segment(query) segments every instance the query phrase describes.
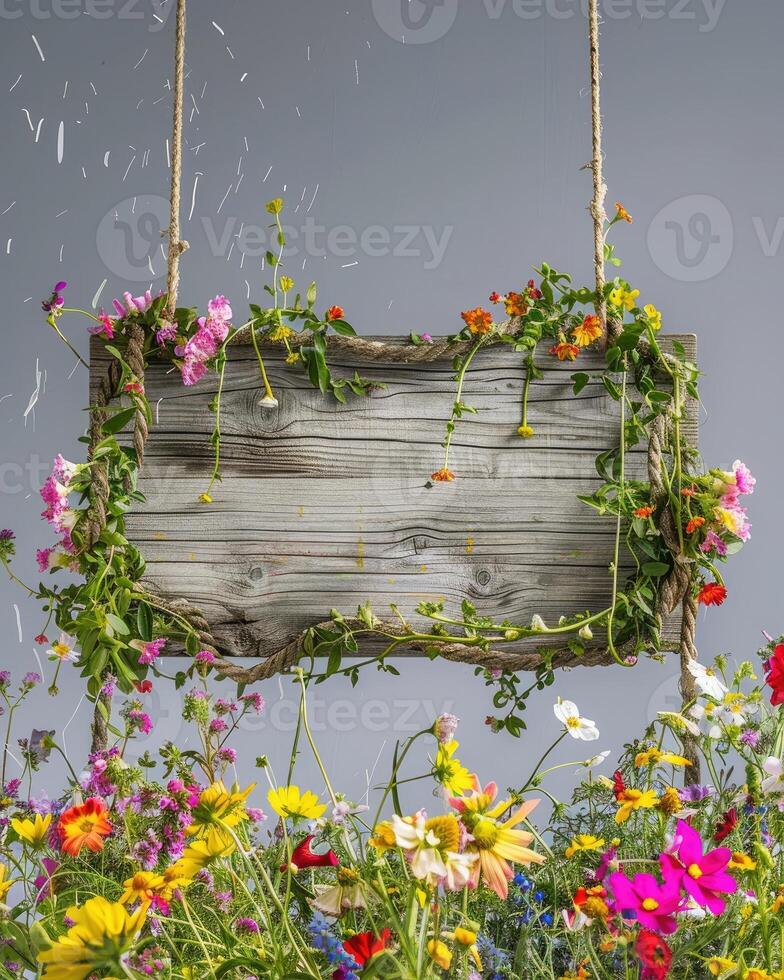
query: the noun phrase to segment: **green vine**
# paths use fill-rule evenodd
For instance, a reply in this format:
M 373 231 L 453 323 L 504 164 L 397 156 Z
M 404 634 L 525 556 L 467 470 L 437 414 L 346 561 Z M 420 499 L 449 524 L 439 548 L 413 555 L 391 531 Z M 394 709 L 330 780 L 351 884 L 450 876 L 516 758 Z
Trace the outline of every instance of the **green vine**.
M 437 484 L 457 478 L 449 466 L 459 449 L 452 444 L 458 422 L 477 411 L 464 400 L 464 382 L 474 358 L 487 344 L 507 344 L 522 357 L 524 375 L 519 433 L 525 440 L 536 439 L 530 417 L 529 393 L 546 369 L 535 360 L 543 346 L 560 361 L 576 361 L 584 350 L 605 340 L 605 368 L 595 376 L 619 407 L 619 445 L 601 453 L 595 462 L 601 485 L 580 500 L 615 523 L 610 604 L 599 612 L 583 611 L 548 625 L 535 613 L 529 623 L 498 622 L 464 601 L 459 616 L 446 615 L 443 603 L 422 602 L 416 609 L 427 625 L 417 629 L 395 607 L 393 623 L 382 621 L 364 604 L 352 620 L 333 610 L 330 622 L 306 631 L 301 641 L 301 654 L 310 661 L 309 675 L 318 681 L 340 673 L 356 683 L 363 666 L 397 674 L 389 658 L 404 646 L 417 646 L 433 659 L 447 647 L 480 654 L 476 671 L 494 691 L 491 727 L 518 735 L 525 727 L 523 713 L 530 693 L 553 683 L 555 641 L 579 660 L 600 640 L 617 663 L 630 666 L 645 652 L 657 657 L 661 649 L 660 591 L 677 564 L 688 568 L 701 603 L 720 604 L 727 594 L 717 566 L 741 547 L 749 528 L 739 496 L 752 490 L 754 481 L 741 462 L 730 472 L 713 470 L 697 475 L 692 452 L 683 443 L 682 427 L 687 399 L 697 400 L 698 369 L 676 341 L 666 354 L 657 341 L 662 315 L 651 305 L 637 306 L 639 292 L 618 276 L 606 286 L 603 298 L 615 329 L 608 339 L 592 309 L 601 305 L 595 290 L 574 287 L 569 276 L 543 264 L 523 289 L 490 299 L 503 304 L 508 318 L 499 323 L 482 307 L 463 313 L 464 328 L 450 339 L 465 346 L 454 362 L 456 394 L 446 426 L 443 466 L 431 476 Z M 53 620 L 64 636 L 50 651 L 51 658 L 76 662 L 95 701 L 110 680 L 127 694 L 158 669 L 158 658 L 167 643 L 179 644 L 193 657 L 203 647 L 195 625 L 152 596 L 143 585 L 145 560 L 126 534 L 125 515 L 141 498 L 136 451 L 119 435 L 139 417 L 153 421 L 142 381 L 132 370 L 131 334 L 143 336 L 142 360 L 168 359 L 180 370 L 185 384 L 195 384 L 210 370 L 217 375 L 217 392 L 212 400 L 214 465 L 202 501 L 209 504 L 220 475 L 222 396 L 232 345 L 249 335 L 258 360 L 263 408 L 278 405 L 263 362 L 262 342 L 283 344 L 287 363 L 301 366 L 316 389 L 344 403 L 348 394 L 367 397 L 377 385 L 359 376 L 334 378 L 326 361 L 329 330 L 348 338 L 356 335 L 339 306 L 317 315 L 315 283 L 308 288 L 304 301 L 280 266 L 285 242 L 280 216 L 283 202 L 277 198 L 266 206 L 275 221 L 279 253 L 265 256 L 273 275 L 268 309 L 252 304 L 248 322 L 234 328 L 229 303 L 220 295 L 210 302 L 205 318 L 188 308 L 178 308 L 170 321 L 166 315 L 167 296 L 126 297 L 115 303 L 116 317 L 65 309 L 60 282 L 44 305 L 50 324 L 64 340 L 58 321 L 65 312 L 85 313 L 116 366 L 118 381 L 111 406 L 99 406 L 100 434 L 85 464 L 70 464 L 59 457 L 42 491 L 48 520 L 61 537 L 60 544 L 37 553 L 42 572 L 75 571 L 81 580 L 64 585 L 21 586 L 42 602 L 48 625 Z M 663 434 L 660 458 L 662 494 L 628 471 L 628 452 L 648 441 L 655 424 Z M 532 681 L 491 665 L 493 651 L 519 647 L 522 640 L 540 641 L 540 658 Z M 108 486 L 106 520 L 95 536 L 95 469 L 100 467 Z M 0 559 L 12 577 L 13 533 L 0 531 Z M 573 394 L 578 398 L 592 377 L 580 370 L 572 375 Z M 382 649 L 362 659 L 359 643 L 372 637 Z M 607 228 L 628 217 L 621 207 Z M 671 524 L 675 530 L 674 542 L 662 530 Z M 621 575 L 626 556 L 633 573 Z M 610 245 L 606 245 L 611 263 L 618 264 Z M 427 335 L 413 339 L 417 345 L 429 342 Z

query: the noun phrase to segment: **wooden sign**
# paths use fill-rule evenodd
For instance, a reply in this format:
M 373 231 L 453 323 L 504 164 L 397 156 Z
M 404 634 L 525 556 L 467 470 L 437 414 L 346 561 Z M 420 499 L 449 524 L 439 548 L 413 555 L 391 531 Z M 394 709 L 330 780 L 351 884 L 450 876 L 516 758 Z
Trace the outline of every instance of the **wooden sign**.
M 604 366 L 602 353 L 582 353 L 578 364 L 560 363 L 541 347 L 536 357 L 546 376 L 531 387 L 529 419 L 536 436 L 526 441 L 519 437 L 522 357 L 503 344 L 479 352 L 467 376 L 463 400 L 480 411 L 458 423 L 449 462 L 458 479 L 433 485 L 429 475 L 441 467 L 444 426 L 454 399 L 452 358 L 417 364 L 370 362 L 336 351 L 329 355 L 334 374 L 361 372 L 386 386 L 369 398 L 354 398 L 344 406 L 314 390 L 299 368 L 287 366 L 277 348 L 265 346 L 265 363 L 280 404 L 277 409 L 261 408 L 258 368 L 251 345 L 231 347 L 222 405 L 222 483 L 216 484 L 211 506 L 198 502 L 212 468 L 210 401 L 218 384 L 214 374 L 188 389 L 171 366 L 150 361 L 145 388 L 155 415 L 139 486 L 147 498 L 128 518 L 128 532 L 147 560 L 147 584 L 160 595 L 187 598 L 202 608 L 221 649 L 229 655 L 258 657 L 274 652 L 336 608 L 349 615 L 366 599 L 385 618 L 392 602 L 414 620 L 417 602 L 442 598 L 455 613 L 467 598 L 483 613 L 527 625 L 535 613 L 552 625 L 561 614 L 600 610 L 609 604 L 615 520 L 600 517 L 576 496 L 591 493 L 599 484 L 594 458 L 619 442 L 618 405 L 593 381 L 575 398 L 570 390 L 574 371 L 597 372 Z M 93 342 L 91 384 L 96 385 L 109 363 L 99 343 Z M 631 454 L 630 475 L 644 476 L 645 447 Z M 692 446 L 698 442 L 693 406 L 683 433 Z M 664 349 L 677 338 L 695 360 L 695 337 L 661 338 Z M 664 639 L 677 647 L 679 621 L 670 621 Z

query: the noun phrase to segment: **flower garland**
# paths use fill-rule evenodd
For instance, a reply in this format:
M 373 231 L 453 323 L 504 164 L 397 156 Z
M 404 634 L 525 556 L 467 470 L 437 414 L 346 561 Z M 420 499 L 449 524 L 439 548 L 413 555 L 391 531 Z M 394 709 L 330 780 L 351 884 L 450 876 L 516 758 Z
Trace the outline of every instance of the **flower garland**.
M 488 720 L 492 727 L 518 735 L 525 726 L 522 714 L 531 691 L 552 682 L 556 649 L 540 649 L 533 684 L 523 683 L 503 658 L 494 666 L 490 652 L 528 638 L 565 644 L 573 657 L 587 659 L 596 630 L 602 630 L 612 659 L 629 667 L 643 651 L 658 655 L 662 618 L 676 605 L 665 606 L 660 595 L 670 576 L 688 574 L 687 592 L 704 605 L 720 605 L 728 594 L 718 567 L 749 538 L 750 526 L 740 497 L 754 492 L 754 478 L 739 460 L 730 471 L 690 472 L 690 454 L 680 435 L 687 399 L 697 399 L 698 370 L 678 344 L 666 355 L 657 342 L 662 316 L 653 305 L 637 306 L 639 291 L 617 276 L 602 293 L 614 326 L 600 380 L 620 410 L 619 446 L 601 453 L 596 464 L 602 484 L 582 500 L 600 515 L 613 515 L 616 526 L 610 606 L 566 617 L 549 626 L 536 614 L 524 625 L 481 615 L 466 601 L 459 615 L 446 614 L 443 603 L 422 602 L 417 611 L 431 623 L 428 629 L 416 628 L 400 616 L 392 626 L 379 620 L 366 604 L 353 620 L 333 611 L 331 622 L 307 631 L 287 667 L 303 656 L 310 660 L 310 674 L 320 678 L 339 673 L 356 682 L 360 668 L 369 664 L 396 674 L 387 658 L 403 645 L 418 647 L 433 657 L 457 647 L 491 686 L 495 686 L 494 706 L 503 713 Z M 100 695 L 108 672 L 125 694 L 144 682 L 168 643 L 177 642 L 192 656 L 205 646 L 203 631 L 176 608 L 143 588 L 144 558 L 126 536 L 124 515 L 141 497 L 137 483 L 143 439 L 128 447 L 118 436 L 133 421 L 146 427 L 152 420 L 143 380 L 144 365 L 152 357 L 170 359 L 189 387 L 214 370 L 219 388 L 212 402 L 214 465 L 201 501 L 208 505 L 220 476 L 221 400 L 231 345 L 249 335 L 260 369 L 262 408 L 277 407 L 261 351 L 263 342 L 284 345 L 287 363 L 300 366 L 317 389 L 343 403 L 349 394 L 368 397 L 376 385 L 360 377 L 334 378 L 327 364 L 328 332 L 350 339 L 356 336 L 339 305 L 317 315 L 315 283 L 307 289 L 304 303 L 291 278 L 281 272 L 285 239 L 280 217 L 284 202 L 277 198 L 266 205 L 276 227 L 279 253 L 265 256 L 273 275 L 270 308 L 251 305 L 249 321 L 234 328 L 231 304 L 221 294 L 209 302 L 205 317 L 186 307 L 169 314 L 165 294 L 115 299 L 113 315 L 66 308 L 61 281 L 42 305 L 50 325 L 67 344 L 58 322 L 65 313 L 80 313 L 91 319 L 90 333 L 101 338 L 117 369 L 116 400 L 103 409 L 87 463 L 73 464 L 59 457 L 41 492 L 46 508 L 43 515 L 60 537 L 59 544 L 38 550 L 37 560 L 42 573 L 66 569 L 82 576 L 83 582 L 62 587 L 23 587 L 43 602 L 47 617 L 42 636 L 53 619 L 63 636 L 49 651 L 54 660 L 75 662 L 88 681 L 88 694 L 107 713 Z M 446 429 L 443 464 L 430 478 L 437 483 L 451 483 L 450 454 L 456 423 L 476 410 L 463 401 L 463 383 L 473 359 L 484 345 L 506 343 L 522 356 L 525 372 L 519 433 L 524 440 L 536 438 L 528 413 L 529 386 L 543 375 L 535 356 L 542 341 L 558 360 L 573 361 L 603 338 L 600 319 L 585 308 L 598 303 L 596 291 L 573 287 L 570 277 L 542 263 L 538 285 L 532 279 L 519 291 L 490 295 L 491 303 L 502 303 L 509 319 L 499 323 L 482 307 L 462 313 L 464 328 L 447 341 L 461 351 L 454 360 L 456 395 Z M 661 444 L 650 483 L 628 477 L 626 455 L 656 431 Z M 98 467 L 106 484 L 106 519 L 96 535 L 89 533 L 95 497 L 93 483 Z M 344 657 L 357 657 L 360 641 L 370 633 L 389 639 L 381 654 L 344 664 Z M 606 260 L 619 265 L 606 234 L 617 222 L 632 220 L 620 203 L 605 230 Z M 0 559 L 9 571 L 14 548 L 10 530 L 0 541 Z M 634 574 L 623 584 L 620 572 L 622 544 L 634 562 Z M 579 371 L 572 378 L 576 398 L 591 378 Z M 142 347 L 140 364 L 132 366 L 131 342 Z M 411 336 L 413 346 L 434 343 L 428 335 Z

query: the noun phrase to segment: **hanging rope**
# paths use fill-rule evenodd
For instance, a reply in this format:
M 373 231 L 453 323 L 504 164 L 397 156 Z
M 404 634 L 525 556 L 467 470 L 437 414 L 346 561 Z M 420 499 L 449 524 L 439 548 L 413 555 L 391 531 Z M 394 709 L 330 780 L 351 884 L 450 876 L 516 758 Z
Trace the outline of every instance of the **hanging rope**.
M 182 135 L 185 69 L 186 0 L 177 0 L 171 158 L 170 218 L 168 229 L 167 311 L 172 318 L 176 307 L 179 284 L 179 264 L 182 253 L 188 249 L 188 242 L 180 240 L 180 221 L 182 166 Z M 106 464 L 100 461 L 92 466 L 85 536 L 85 550 L 90 550 L 96 545 L 106 525 L 110 489 Z M 91 402 L 89 459 L 103 436 L 102 426 L 106 420 L 106 406 L 117 393 L 121 372 L 119 363 L 113 359 L 105 376 L 98 385 Z M 145 330 L 140 324 L 128 323 L 125 358 L 135 380 L 143 386 L 145 370 L 144 352 Z M 101 693 L 97 700 L 92 726 L 92 753 L 102 751 L 108 744 L 108 716 L 111 709 L 111 697 Z M 134 415 L 133 444 L 139 471 L 143 465 L 146 442 L 149 434 L 146 415 L 139 404 Z

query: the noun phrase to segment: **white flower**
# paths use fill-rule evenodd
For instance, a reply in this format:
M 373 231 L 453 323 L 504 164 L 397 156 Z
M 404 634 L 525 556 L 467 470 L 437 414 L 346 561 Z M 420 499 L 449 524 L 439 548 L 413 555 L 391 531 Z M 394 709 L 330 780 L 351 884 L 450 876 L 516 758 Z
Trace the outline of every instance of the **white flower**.
M 354 870 L 349 868 L 339 867 L 337 871 L 337 884 L 333 886 L 316 884 L 315 888 L 316 896 L 312 901 L 313 906 L 324 914 L 338 918 L 347 909 L 367 908 L 367 887 Z
M 581 763 L 581 766 L 585 768 L 595 768 L 603 764 L 610 754 L 610 750 L 605 750 L 595 755 Z
M 453 739 L 459 723 L 458 717 L 451 713 L 445 712 L 437 718 L 434 724 L 434 732 L 440 744 L 445 744 L 449 742 Z
M 721 720 L 727 725 L 743 726 L 749 716 L 755 714 L 758 710 L 758 705 L 752 702 L 747 701 L 742 694 L 735 692 L 728 692 L 724 697 L 720 713 Z
M 345 800 L 338 800 L 332 811 L 332 822 L 337 826 L 343 825 L 347 817 L 369 811 L 368 805 L 359 805 L 351 803 Z
M 707 667 L 694 660 L 689 660 L 687 664 L 687 668 L 694 678 L 697 685 L 700 689 L 702 693 L 720 702 L 728 690 L 715 669 L 711 667 Z
M 432 884 L 443 883 L 451 890 L 463 889 L 472 878 L 472 866 L 479 855 L 456 852 L 459 845 L 459 828 L 456 818 L 452 815 L 427 819 L 423 811 L 419 811 L 413 818 L 403 819 L 396 815 L 392 816 L 392 828 L 397 845 L 408 853 L 411 871 L 414 877 Z
M 593 639 L 593 633 L 588 624 L 586 624 L 579 630 L 578 635 L 582 640 L 589 641 Z
M 537 631 L 547 631 L 547 626 L 542 617 L 538 614 L 534 614 L 531 621 L 530 628 Z
M 75 639 L 62 631 L 59 638 L 47 652 L 50 660 L 71 663 L 78 659 L 78 655 L 75 649 Z
M 554 713 L 557 719 L 565 725 L 566 730 L 574 738 L 586 741 L 593 741 L 601 736 L 593 720 L 580 717 L 578 707 L 572 702 L 559 699 L 554 706 Z
M 762 768 L 769 775 L 762 781 L 761 788 L 763 793 L 784 794 L 784 764 L 781 759 L 774 757 L 769 757 L 764 762 Z
M 699 724 L 703 722 L 710 726 L 707 732 L 708 737 L 715 740 L 721 738 L 722 734 L 722 729 L 720 725 L 716 723 L 716 718 L 718 713 L 718 709 L 716 705 L 712 704 L 703 705 L 699 704 L 695 704 L 688 710 L 692 717 L 696 719 Z
M 278 407 L 279 404 L 278 399 L 271 395 L 265 395 L 258 403 L 261 407 L 265 408 L 269 408 Z

